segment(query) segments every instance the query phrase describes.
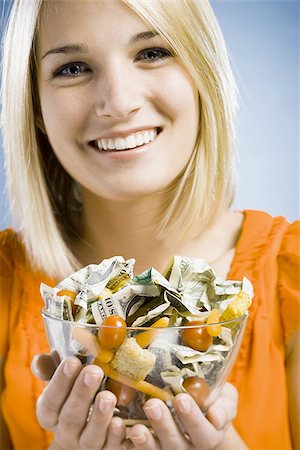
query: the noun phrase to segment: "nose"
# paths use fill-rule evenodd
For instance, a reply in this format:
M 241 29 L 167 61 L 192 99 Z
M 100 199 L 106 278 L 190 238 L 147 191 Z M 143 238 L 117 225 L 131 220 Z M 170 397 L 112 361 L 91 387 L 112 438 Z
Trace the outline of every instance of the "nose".
M 96 115 L 101 118 L 106 118 L 123 119 L 140 109 L 143 104 L 143 100 L 141 80 L 133 70 L 129 70 L 124 67 L 113 67 L 104 71 L 99 78 L 97 93 L 95 100 L 95 107 Z

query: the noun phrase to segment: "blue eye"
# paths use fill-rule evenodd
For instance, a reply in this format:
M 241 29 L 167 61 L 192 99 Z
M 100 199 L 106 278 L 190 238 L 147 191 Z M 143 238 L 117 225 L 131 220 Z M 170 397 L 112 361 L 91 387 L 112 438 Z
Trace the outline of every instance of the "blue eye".
M 150 62 L 148 63 L 156 62 L 169 57 L 173 56 L 171 52 L 168 50 L 164 48 L 150 48 L 142 51 L 138 54 L 136 60 L 139 61 L 143 60 L 141 61 Z
M 84 64 L 80 63 L 73 63 L 66 65 L 58 69 L 54 72 L 53 77 L 75 78 L 81 75 L 86 72 L 87 72 L 88 68 Z

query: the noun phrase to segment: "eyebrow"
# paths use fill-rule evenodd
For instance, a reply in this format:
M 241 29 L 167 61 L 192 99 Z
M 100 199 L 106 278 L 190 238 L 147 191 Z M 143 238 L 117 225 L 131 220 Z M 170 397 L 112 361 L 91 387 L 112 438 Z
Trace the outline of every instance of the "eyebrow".
M 88 53 L 88 47 L 83 44 L 79 43 L 75 43 L 73 44 L 69 44 L 59 47 L 48 50 L 42 57 L 41 59 L 43 59 L 47 56 L 51 54 L 60 54 L 58 53 L 68 54 L 72 53 L 77 54 Z
M 51 54 L 79 54 L 88 53 L 88 47 L 81 43 L 76 43 L 72 44 L 69 44 L 48 50 L 42 57 L 41 59 L 43 59 L 47 56 Z M 132 36 L 129 40 L 129 44 L 132 45 L 140 41 L 145 41 L 153 38 L 159 35 L 159 33 L 153 30 L 149 31 L 142 32 Z
M 130 38 L 129 42 L 131 45 L 141 40 L 148 40 L 155 37 L 159 35 L 159 33 L 153 30 L 149 31 L 147 31 L 139 33 L 135 35 Z

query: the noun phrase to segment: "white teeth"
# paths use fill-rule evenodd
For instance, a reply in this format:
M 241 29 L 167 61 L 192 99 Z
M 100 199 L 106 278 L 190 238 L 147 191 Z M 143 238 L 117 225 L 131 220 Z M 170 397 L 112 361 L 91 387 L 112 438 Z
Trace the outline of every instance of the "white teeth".
M 100 150 L 118 150 L 131 149 L 148 143 L 154 140 L 157 135 L 157 129 L 153 129 L 151 130 L 143 131 L 132 134 L 124 138 L 120 138 L 100 139 L 96 141 L 97 145 Z
M 126 148 L 132 148 L 136 147 L 136 138 L 131 135 L 127 137 L 126 137 L 125 141 L 126 145 Z
M 147 131 L 143 133 L 144 142 L 147 143 L 151 142 L 150 141 L 150 136 L 149 131 L 148 133 Z
M 144 141 L 143 139 L 143 135 L 144 134 L 140 133 L 135 137 L 136 143 L 139 146 L 143 145 Z
M 126 144 L 125 139 L 121 138 L 117 138 L 115 141 L 115 146 L 117 150 L 122 150 L 126 148 Z
M 108 149 L 113 149 L 115 148 L 114 144 L 113 139 L 109 139 L 108 142 Z M 104 144 L 104 142 L 107 140 L 102 140 Z M 101 143 L 99 148 L 101 149 Z M 103 147 L 104 149 L 104 146 Z

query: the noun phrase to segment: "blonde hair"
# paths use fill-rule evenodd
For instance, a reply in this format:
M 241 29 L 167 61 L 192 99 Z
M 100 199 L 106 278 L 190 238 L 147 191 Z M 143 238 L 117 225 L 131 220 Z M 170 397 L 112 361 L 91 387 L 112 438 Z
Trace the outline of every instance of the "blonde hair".
M 198 137 L 190 160 L 186 168 L 167 190 L 168 201 L 158 228 L 158 233 L 162 240 L 171 237 L 183 240 L 188 235 L 193 238 L 214 219 L 220 210 L 230 206 L 234 195 L 235 182 L 234 169 L 235 118 L 237 104 L 237 90 L 230 66 L 226 47 L 218 24 L 208 0 L 173 0 L 170 6 L 169 0 L 144 1 L 140 0 L 121 0 L 127 5 L 168 41 L 173 50 L 198 87 L 200 104 Z M 2 108 L 3 143 L 6 160 L 9 197 L 14 220 L 23 238 L 30 261 L 34 268 L 45 271 L 49 276 L 61 278 L 78 268 L 78 263 L 67 245 L 73 224 L 66 215 L 71 215 L 66 206 L 73 191 L 71 179 L 62 168 L 36 126 L 35 117 L 39 107 L 34 84 L 34 44 L 43 0 L 28 1 L 15 0 L 8 25 L 3 52 Z M 45 155 L 50 155 L 58 171 L 69 181 L 55 194 L 47 175 Z M 58 203 L 65 204 L 61 209 Z

